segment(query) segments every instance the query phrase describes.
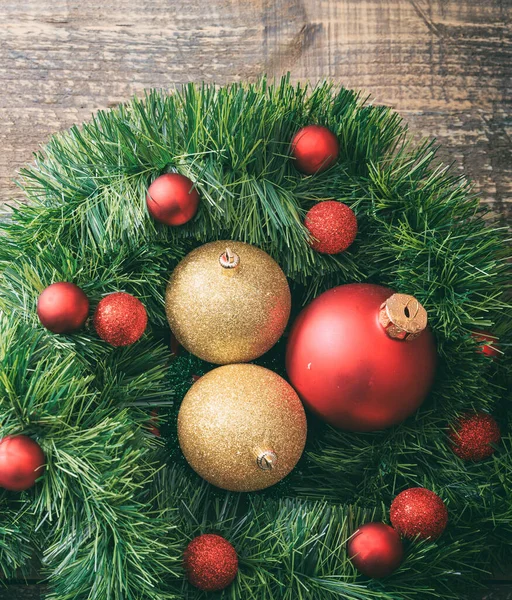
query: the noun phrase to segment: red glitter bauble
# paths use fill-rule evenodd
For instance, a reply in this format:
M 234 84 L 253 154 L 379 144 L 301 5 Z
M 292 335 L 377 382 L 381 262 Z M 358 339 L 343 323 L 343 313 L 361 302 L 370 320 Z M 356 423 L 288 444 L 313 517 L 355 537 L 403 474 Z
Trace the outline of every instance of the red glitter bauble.
M 170 173 L 159 176 L 151 185 L 148 190 L 146 199 L 148 210 L 152 217 L 156 220 L 169 226 L 176 226 L 185 224 L 194 217 L 198 209 L 199 199 L 199 195 L 197 191 L 193 186 L 193 182 L 188 178 L 182 175 L 175 173 Z
M 333 426 L 352 431 L 370 431 L 379 430 L 401 422 L 419 407 L 427 395 L 434 377 L 436 361 L 436 349 L 433 336 L 428 327 L 415 339 L 408 341 L 391 339 L 379 322 L 380 306 L 392 296 L 393 290 L 373 284 L 347 284 L 330 289 L 319 296 L 300 313 L 292 326 L 286 350 L 286 367 L 290 382 L 308 408 Z
M 400 566 L 403 558 L 403 546 L 399 535 L 391 526 L 378 522 L 372 522 L 361 526 L 349 540 L 347 546 L 348 555 L 355 567 L 366 576 L 374 578 L 380 578 L 388 576 Z
M 0 486 L 11 491 L 20 491 L 28 489 L 34 485 L 36 481 L 44 472 L 45 457 L 41 448 L 37 442 L 28 436 L 22 435 L 8 436 L 0 440 Z
M 480 330 L 475 330 L 471 335 L 479 344 L 478 348 L 480 352 L 492 358 L 497 358 L 500 354 L 499 348 L 497 342 L 498 342 L 498 338 Z
M 147 323 L 147 315 L 143 304 L 136 298 L 128 293 L 120 292 L 116 292 L 105 297 L 99 302 L 94 315 L 94 326 L 99 336 L 104 340 L 116 347 L 129 345 L 137 341 L 144 333 Z
M 501 435 L 499 427 L 496 421 L 491 415 L 481 412 L 467 413 L 461 416 L 450 433 L 450 438 L 453 451 L 460 458 L 467 461 L 478 461 L 486 458 L 490 456 L 495 452 L 495 448 L 491 444 L 498 444 L 501 439 Z
M 328 254 L 335 254 L 345 251 L 353 242 L 357 233 L 357 220 L 355 215 L 351 208 L 344 204 L 336 201 L 324 201 L 318 203 L 307 212 L 305 219 L 305 225 L 314 239 L 310 242 L 313 249 L 321 253 Z
M 336 162 L 339 152 L 339 144 L 336 136 L 328 128 L 317 125 L 309 125 L 299 130 L 295 135 L 291 144 L 291 154 L 295 159 L 294 164 L 298 170 L 306 174 L 312 174 L 326 170 Z
M 422 539 L 436 539 L 443 533 L 448 521 L 448 511 L 442 499 L 433 492 L 425 488 L 419 487 L 404 490 L 393 500 L 390 510 L 390 519 L 393 526 L 402 536 L 411 539 L 418 537 Z
M 196 587 L 204 591 L 219 591 L 230 585 L 236 577 L 238 570 L 238 559 L 234 547 L 223 537 L 213 534 L 203 534 L 193 539 L 188 545 L 184 553 L 184 566 L 189 582 Z
M 37 314 L 43 326 L 54 333 L 68 333 L 77 330 L 83 326 L 87 318 L 89 310 L 89 302 L 87 297 L 83 291 L 76 285 L 68 282 L 58 282 L 49 286 L 40 294 L 37 305 Z

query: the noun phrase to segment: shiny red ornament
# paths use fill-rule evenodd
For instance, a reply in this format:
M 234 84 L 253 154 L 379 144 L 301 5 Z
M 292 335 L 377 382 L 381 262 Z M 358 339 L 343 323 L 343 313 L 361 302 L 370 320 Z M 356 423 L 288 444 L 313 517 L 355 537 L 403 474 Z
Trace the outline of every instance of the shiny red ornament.
M 403 546 L 399 535 L 391 526 L 378 522 L 371 522 L 360 527 L 348 542 L 347 547 L 348 555 L 353 564 L 360 572 L 369 577 L 376 578 L 382 578 L 391 574 L 400 566 L 403 559 Z
M 105 297 L 99 302 L 94 315 L 94 326 L 99 336 L 107 342 L 116 347 L 130 345 L 137 341 L 143 334 L 146 328 L 147 322 L 147 314 L 143 304 L 136 298 L 128 293 L 120 292 L 116 292 Z
M 411 539 L 418 537 L 422 539 L 437 539 L 443 532 L 448 522 L 448 511 L 442 499 L 432 491 L 421 487 L 407 489 L 400 493 L 393 501 L 390 508 L 390 519 L 393 526 L 402 536 Z
M 458 457 L 466 461 L 479 461 L 489 457 L 496 451 L 492 444 L 497 445 L 501 439 L 501 433 L 498 425 L 495 419 L 489 414 L 482 412 L 476 412 L 474 413 L 467 413 L 461 416 L 450 433 L 450 438 L 453 451 Z
M 306 215 L 305 220 L 305 225 L 314 239 L 310 242 L 313 249 L 321 253 L 328 254 L 337 254 L 342 252 L 350 246 L 355 239 L 358 229 L 356 216 L 350 207 L 340 202 L 334 201 L 322 201 L 311 208 Z
M 347 284 L 330 289 L 319 296 L 300 313 L 291 330 L 286 351 L 286 367 L 290 382 L 308 408 L 333 426 L 351 431 L 370 431 L 379 430 L 401 422 L 419 407 L 428 393 L 434 377 L 436 361 L 436 350 L 433 336 L 428 327 L 415 339 L 408 341 L 391 338 L 379 321 L 380 306 L 392 296 L 393 290 L 373 284 Z
M 312 174 L 324 171 L 333 165 L 337 160 L 339 153 L 339 143 L 337 137 L 328 128 L 317 125 L 308 125 L 297 132 L 294 137 L 291 144 L 291 153 L 294 159 L 294 164 L 297 169 L 306 174 Z
M 198 209 L 199 199 L 199 195 L 197 191 L 194 187 L 194 183 L 188 178 L 180 174 L 174 173 L 167 173 L 159 177 L 149 186 L 146 199 L 148 211 L 153 218 L 158 221 L 169 226 L 177 226 L 185 224 L 194 217 Z
M 500 353 L 498 343 L 498 338 L 480 330 L 475 330 L 471 335 L 479 344 L 478 350 L 482 353 L 494 359 L 499 357 Z
M 238 559 L 234 547 L 223 537 L 213 534 L 203 534 L 193 539 L 188 545 L 184 553 L 184 567 L 189 582 L 196 587 L 204 591 L 221 591 L 232 583 L 238 573 Z
M 45 459 L 44 453 L 38 443 L 30 437 L 23 435 L 17 435 L 15 436 L 8 436 L 0 440 L 0 486 L 11 491 L 22 491 L 31 488 L 44 471 Z
M 84 324 L 87 318 L 89 310 L 89 302 L 87 297 L 83 291 L 73 283 L 65 282 L 57 282 L 47 287 L 39 296 L 37 306 L 37 313 L 41 323 L 47 329 L 55 333 L 69 333 L 81 328 Z

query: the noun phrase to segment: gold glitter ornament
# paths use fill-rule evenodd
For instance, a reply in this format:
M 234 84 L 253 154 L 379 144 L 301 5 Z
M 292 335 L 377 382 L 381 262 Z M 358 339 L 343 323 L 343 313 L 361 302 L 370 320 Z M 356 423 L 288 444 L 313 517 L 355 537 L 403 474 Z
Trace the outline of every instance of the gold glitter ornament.
M 236 364 L 219 367 L 209 372 L 194 383 L 182 402 L 178 417 L 178 436 L 181 449 L 190 466 L 202 477 L 213 485 L 227 490 L 241 492 L 255 491 L 269 487 L 284 478 L 295 466 L 303 451 L 306 439 L 307 424 L 303 406 L 295 391 L 283 378 L 268 369 L 252 364 Z
M 219 241 L 206 244 L 192 251 L 177 266 L 171 276 L 166 292 L 166 313 L 172 331 L 180 344 L 190 352 L 203 360 L 217 364 L 248 362 L 264 354 L 278 341 L 288 322 L 291 306 L 291 295 L 286 277 L 280 267 L 267 253 L 252 245 L 233 241 Z

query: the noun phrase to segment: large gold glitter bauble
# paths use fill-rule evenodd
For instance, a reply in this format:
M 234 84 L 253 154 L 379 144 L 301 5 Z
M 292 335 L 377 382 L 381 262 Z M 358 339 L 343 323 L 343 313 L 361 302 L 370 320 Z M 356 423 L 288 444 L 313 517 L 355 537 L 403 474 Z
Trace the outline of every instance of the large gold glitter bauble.
M 193 354 L 206 361 L 217 364 L 248 362 L 262 355 L 274 345 L 283 333 L 290 315 L 291 295 L 286 277 L 276 262 L 261 249 L 241 242 L 220 241 L 206 244 L 194 250 L 181 261 L 172 274 L 166 292 L 166 313 L 172 331 L 180 344 Z
M 254 491 L 266 488 L 278 482 L 292 470 L 302 454 L 306 440 L 307 424 L 303 406 L 295 391 L 283 378 L 268 369 L 252 364 L 234 364 L 217 368 L 203 376 L 192 386 L 182 402 L 178 417 L 178 432 L 179 444 L 188 463 L 199 475 L 212 484 L 223 489 L 240 492 Z

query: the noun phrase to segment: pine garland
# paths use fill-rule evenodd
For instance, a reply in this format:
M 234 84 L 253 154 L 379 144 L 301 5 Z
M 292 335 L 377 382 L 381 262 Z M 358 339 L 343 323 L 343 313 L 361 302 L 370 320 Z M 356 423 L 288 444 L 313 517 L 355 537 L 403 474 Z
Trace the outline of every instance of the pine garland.
M 0 252 L 0 380 L 1 436 L 22 432 L 39 440 L 47 458 L 46 474 L 33 490 L 20 494 L 0 493 L 0 570 L 8 577 L 27 569 L 32 556 L 38 556 L 51 585 L 50 598 L 62 600 L 155 600 L 206 597 L 186 582 L 181 562 L 186 543 L 199 533 L 217 532 L 231 541 L 239 553 L 240 571 L 232 587 L 214 597 L 261 600 L 460 598 L 461 588 L 473 586 L 504 558 L 512 536 L 512 411 L 505 401 L 510 372 L 510 312 L 506 230 L 488 218 L 466 180 L 436 163 L 433 143 L 413 145 L 399 116 L 385 107 L 374 106 L 353 92 L 325 82 L 309 90 L 284 78 L 275 84 L 234 85 L 224 88 L 190 85 L 169 95 L 156 91 L 111 111 L 98 113 L 89 123 L 53 137 L 22 175 L 22 187 L 30 204 L 14 209 L 12 221 L 4 224 Z M 171 270 L 190 249 L 216 239 L 236 239 L 260 246 L 274 257 L 290 278 L 295 310 L 325 289 L 344 283 L 369 280 L 412 294 L 426 307 L 437 342 L 440 365 L 434 389 L 422 408 L 402 425 L 371 434 L 341 432 L 311 420 L 306 454 L 288 479 L 265 492 L 240 495 L 218 491 L 199 479 L 184 463 L 177 445 L 175 422 L 178 407 L 194 376 L 212 367 L 184 353 L 172 362 L 168 348 L 163 295 Z M 390 501 L 403 488 L 420 485 L 436 491 L 447 503 L 451 522 L 439 541 L 408 542 L 405 561 L 396 573 L 382 581 L 359 576 L 346 556 L 346 541 L 363 521 L 387 519 Z M 95 304 L 107 293 L 123 290 L 143 300 L 151 325 L 141 342 L 116 350 L 100 340 L 90 325 L 77 334 L 56 336 L 41 328 L 34 309 L 40 292 L 54 281 L 74 281 Z M 338 256 L 319 255 L 310 248 L 302 218 L 315 201 L 332 198 L 347 203 L 357 214 L 360 234 L 349 250 Z M 178 171 L 195 181 L 202 200 L 197 218 L 180 228 L 156 225 L 147 215 L 144 195 L 151 180 L 166 171 Z M 478 464 L 463 463 L 450 449 L 447 437 L 456 415 L 473 408 L 494 413 L 504 436 L 494 456 Z M 311 122 L 328 126 L 340 139 L 340 160 L 326 172 L 306 178 L 292 168 L 288 144 L 296 129 Z M 483 328 L 498 336 L 504 355 L 494 361 L 480 352 L 471 331 Z M 282 371 L 282 343 L 260 363 Z M 150 408 L 158 406 L 162 439 L 148 429 Z

